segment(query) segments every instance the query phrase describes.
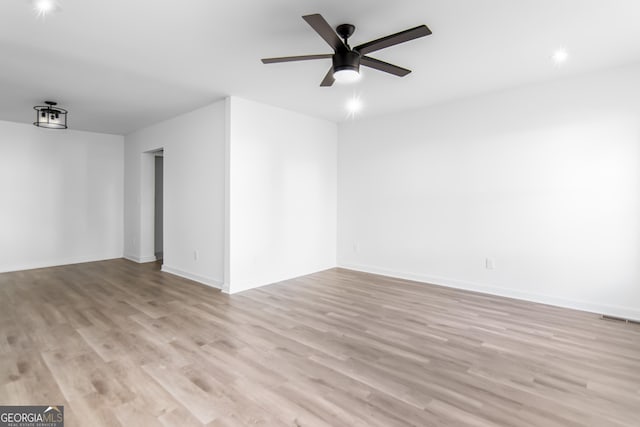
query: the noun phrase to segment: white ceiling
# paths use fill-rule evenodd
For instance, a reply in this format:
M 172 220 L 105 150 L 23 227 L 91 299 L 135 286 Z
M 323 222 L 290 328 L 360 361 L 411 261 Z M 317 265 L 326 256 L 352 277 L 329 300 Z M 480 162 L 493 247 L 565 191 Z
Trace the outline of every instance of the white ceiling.
M 1 0 L 0 13 L 0 120 L 33 122 L 33 106 L 47 99 L 57 100 L 62 107 L 70 109 L 69 124 L 74 129 L 123 134 L 207 104 L 230 94 L 337 121 L 348 119 L 344 104 L 354 93 L 364 102 L 363 117 L 422 106 L 480 93 L 602 68 L 640 61 L 640 0 L 415 0 L 379 1 L 363 0 L 243 0 L 225 1 L 203 0 L 60 0 L 62 10 L 43 19 L 35 17 L 28 0 Z M 259 58 L 332 52 L 322 39 L 301 19 L 302 14 L 321 13 L 332 26 L 347 22 L 358 27 L 350 42 L 354 45 L 422 24 L 430 26 L 433 35 L 370 54 L 375 57 L 413 70 L 407 77 L 401 78 L 364 68 L 362 80 L 353 85 L 322 88 L 318 86 L 330 66 L 330 60 L 264 65 Z M 558 47 L 565 47 L 571 57 L 561 68 L 549 58 Z

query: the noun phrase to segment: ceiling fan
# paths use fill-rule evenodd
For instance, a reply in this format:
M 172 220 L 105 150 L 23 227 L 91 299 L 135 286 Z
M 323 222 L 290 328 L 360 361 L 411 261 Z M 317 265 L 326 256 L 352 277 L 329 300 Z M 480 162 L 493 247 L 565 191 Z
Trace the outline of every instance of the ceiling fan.
M 353 81 L 359 78 L 359 67 L 362 65 L 401 77 L 410 74 L 410 70 L 367 56 L 369 53 L 418 38 L 433 34 L 426 24 L 368 42 L 351 48 L 348 43 L 348 38 L 355 32 L 355 26 L 350 24 L 342 24 L 337 26 L 335 32 L 320 13 L 301 17 L 334 49 L 334 54 L 323 54 L 270 58 L 261 59 L 264 64 L 332 58 L 332 65 L 319 86 L 332 86 L 334 81 L 345 82 Z

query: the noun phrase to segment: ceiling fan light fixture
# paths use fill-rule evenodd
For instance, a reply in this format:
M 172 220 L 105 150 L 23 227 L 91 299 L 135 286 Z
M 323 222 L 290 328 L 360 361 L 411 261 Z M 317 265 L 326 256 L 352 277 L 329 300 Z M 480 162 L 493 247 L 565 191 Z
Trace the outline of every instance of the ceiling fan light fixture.
M 355 82 L 359 80 L 361 76 L 357 70 L 351 69 L 341 69 L 334 72 L 333 76 L 336 82 L 341 83 L 350 83 Z
M 68 111 L 62 108 L 56 107 L 57 103 L 52 101 L 45 101 L 45 106 L 35 106 L 33 110 L 36 110 L 36 120 L 33 125 L 44 128 L 53 129 L 67 129 L 67 115 Z
M 359 66 L 360 68 L 360 56 L 357 52 L 351 51 L 344 50 L 336 52 L 333 58 L 333 76 L 336 82 L 341 83 L 351 83 L 360 79 Z

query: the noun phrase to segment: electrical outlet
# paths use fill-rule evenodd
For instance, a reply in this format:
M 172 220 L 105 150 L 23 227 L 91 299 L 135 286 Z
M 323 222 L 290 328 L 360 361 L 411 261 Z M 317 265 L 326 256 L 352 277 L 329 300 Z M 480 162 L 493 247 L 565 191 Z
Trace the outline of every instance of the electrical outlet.
M 194 250 L 193 255 L 195 261 L 198 261 L 199 257 L 199 253 L 198 250 Z
M 353 245 L 353 252 L 358 253 L 359 251 L 359 244 L 354 242 Z
M 489 270 L 491 270 L 495 269 L 495 260 L 492 258 L 486 258 L 485 261 L 485 268 Z

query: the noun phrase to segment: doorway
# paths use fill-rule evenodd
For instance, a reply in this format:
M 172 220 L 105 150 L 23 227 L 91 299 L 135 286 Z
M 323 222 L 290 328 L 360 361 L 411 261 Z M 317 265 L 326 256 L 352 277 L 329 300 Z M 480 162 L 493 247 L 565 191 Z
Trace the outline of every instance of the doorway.
M 157 260 L 163 260 L 163 189 L 164 153 L 162 150 L 155 153 L 154 192 L 154 252 Z

